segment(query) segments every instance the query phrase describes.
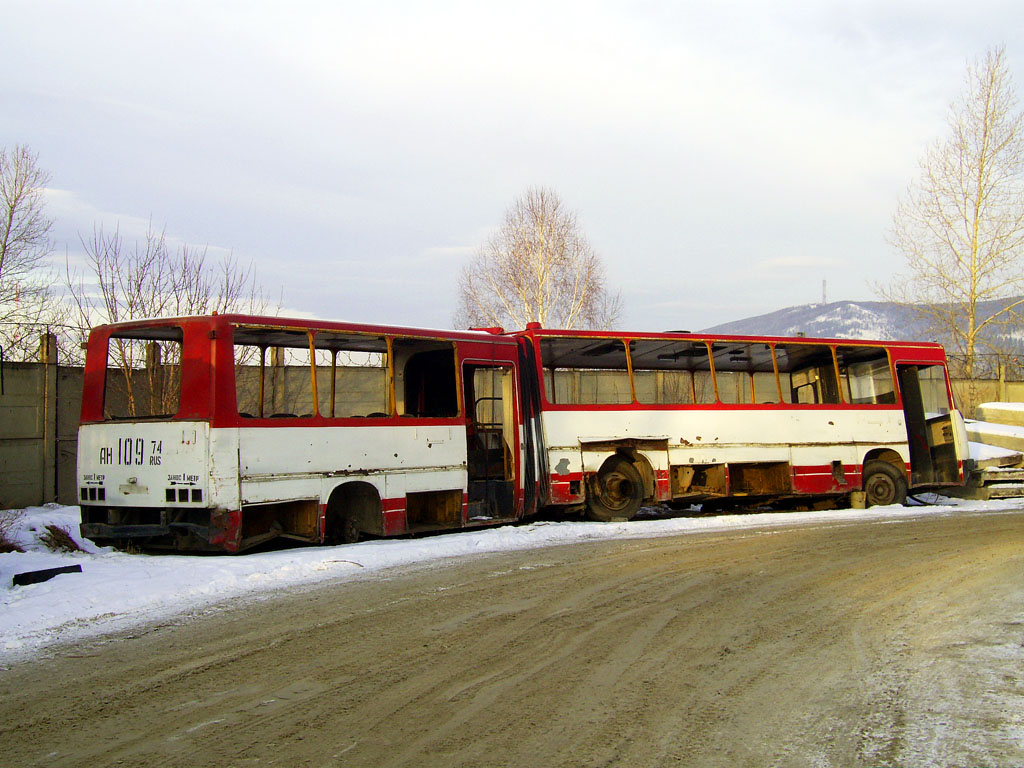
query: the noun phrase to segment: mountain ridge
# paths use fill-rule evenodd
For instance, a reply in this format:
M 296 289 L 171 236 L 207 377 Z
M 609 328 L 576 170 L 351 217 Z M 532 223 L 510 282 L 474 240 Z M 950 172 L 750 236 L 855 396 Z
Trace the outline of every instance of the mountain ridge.
M 925 329 L 907 327 L 919 324 L 910 308 L 889 302 L 844 300 L 833 302 L 798 305 L 705 328 L 702 332 L 743 335 L 795 336 L 802 334 L 810 337 L 875 339 L 880 340 L 906 340 L 921 336 Z
M 798 305 L 705 328 L 702 332 L 722 334 L 776 336 L 803 336 L 823 338 L 872 339 L 886 341 L 937 341 L 950 349 L 954 348 L 950 336 L 932 331 L 910 306 L 881 301 L 843 301 Z M 999 326 L 984 334 L 987 341 L 1007 351 L 1017 352 L 1024 351 L 1024 334 L 1021 329 L 1007 331 Z M 979 303 L 978 316 L 985 317 L 1018 300 L 1020 296 Z

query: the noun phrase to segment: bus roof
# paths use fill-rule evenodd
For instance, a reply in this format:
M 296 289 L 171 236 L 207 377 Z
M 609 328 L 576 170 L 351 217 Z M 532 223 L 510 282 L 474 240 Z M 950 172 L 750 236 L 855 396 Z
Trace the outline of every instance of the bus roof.
M 376 334 L 497 342 L 504 340 L 511 343 L 516 337 L 561 337 L 627 339 L 688 339 L 729 343 L 805 343 L 848 346 L 863 345 L 937 350 L 943 347 L 937 342 L 910 340 L 879 340 L 875 339 L 721 334 L 681 331 L 656 332 L 613 330 L 572 330 L 542 327 L 532 323 L 525 330 L 509 331 L 497 328 L 467 330 L 437 329 L 344 321 L 231 313 L 206 315 L 140 319 L 96 326 L 93 330 L 108 333 L 137 328 L 152 328 L 170 325 L 207 325 L 214 326 L 239 325 L 334 330 Z
M 348 331 L 362 333 L 462 340 L 516 343 L 510 335 L 489 330 L 459 330 L 422 328 L 306 318 L 252 315 L 232 313 L 158 318 L 148 318 L 95 326 L 92 330 L 110 334 L 133 329 L 159 328 L 171 325 L 184 326 L 207 325 L 213 327 L 236 325 L 276 328 Z
M 531 327 L 525 330 L 513 332 L 513 336 L 548 337 L 560 337 L 626 339 L 671 339 L 732 343 L 764 343 L 768 344 L 801 343 L 847 346 L 854 345 L 864 345 L 908 348 L 943 349 L 939 342 L 908 340 L 885 340 L 854 338 L 839 338 L 796 336 L 773 336 L 722 334 L 682 331 L 648 332 L 610 330 L 610 331 L 572 330 Z

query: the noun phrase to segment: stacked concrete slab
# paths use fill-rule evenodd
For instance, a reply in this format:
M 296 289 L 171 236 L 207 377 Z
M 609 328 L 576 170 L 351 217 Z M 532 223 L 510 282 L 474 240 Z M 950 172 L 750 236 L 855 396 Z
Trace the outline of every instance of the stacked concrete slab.
M 971 442 L 1004 449 L 1003 451 L 982 451 L 972 464 L 966 485 L 949 494 L 978 499 L 1014 498 L 1024 496 L 1024 403 L 984 403 L 976 407 L 977 420 L 967 422 L 968 437 Z

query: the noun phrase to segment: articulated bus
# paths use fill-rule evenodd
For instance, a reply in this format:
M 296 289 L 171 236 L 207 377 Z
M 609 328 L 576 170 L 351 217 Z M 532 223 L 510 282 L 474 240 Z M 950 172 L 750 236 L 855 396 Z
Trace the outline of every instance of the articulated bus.
M 868 504 L 902 503 L 911 491 L 963 484 L 967 441 L 962 419 L 953 405 L 943 349 L 938 344 L 664 333 L 579 332 L 546 329 L 447 331 L 238 315 L 215 315 L 121 323 L 93 328 L 88 341 L 78 453 L 78 475 L 83 535 L 99 543 L 147 548 L 239 552 L 279 536 L 318 544 L 490 525 L 557 508 L 603 521 L 630 519 L 645 504 L 694 505 L 839 503 L 862 491 Z

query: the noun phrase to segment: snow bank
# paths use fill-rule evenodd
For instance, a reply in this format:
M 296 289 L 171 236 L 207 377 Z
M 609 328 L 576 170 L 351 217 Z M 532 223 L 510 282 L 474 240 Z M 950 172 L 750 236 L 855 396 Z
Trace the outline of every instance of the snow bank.
M 337 547 L 312 547 L 237 556 L 203 556 L 126 554 L 79 539 L 79 508 L 51 505 L 23 510 L 15 536 L 27 552 L 0 554 L 0 662 L 32 657 L 49 645 L 73 641 L 179 615 L 229 600 L 253 599 L 296 586 L 374 576 L 387 568 L 440 561 L 477 554 L 528 549 L 587 541 L 673 535 L 734 529 L 758 529 L 859 520 L 882 520 L 954 513 L 959 510 L 1024 508 L 1024 501 L 972 502 L 941 499 L 942 506 L 878 507 L 867 510 L 771 513 L 701 517 L 660 516 L 659 510 L 648 510 L 638 519 L 624 523 L 560 522 L 543 521 L 412 539 L 379 540 Z M 65 527 L 86 551 L 79 553 L 51 553 L 38 540 L 48 523 Z M 44 583 L 13 588 L 12 577 L 20 572 L 81 564 L 83 572 L 59 575 Z

